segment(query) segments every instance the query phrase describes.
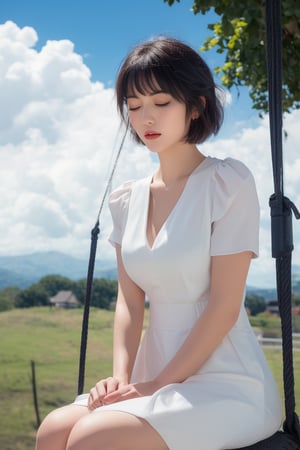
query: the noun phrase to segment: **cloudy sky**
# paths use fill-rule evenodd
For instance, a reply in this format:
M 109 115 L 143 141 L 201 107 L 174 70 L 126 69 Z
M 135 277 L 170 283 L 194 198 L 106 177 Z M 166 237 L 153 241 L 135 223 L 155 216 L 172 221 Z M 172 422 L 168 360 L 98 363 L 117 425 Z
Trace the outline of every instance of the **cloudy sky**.
M 118 15 L 113 2 L 103 2 L 97 7 L 92 0 L 62 1 L 41 2 L 5 0 L 0 15 L 0 178 L 1 213 L 0 218 L 0 255 L 17 255 L 41 251 L 55 250 L 86 258 L 89 250 L 90 231 L 94 224 L 107 179 L 122 136 L 116 111 L 113 87 L 118 66 L 129 49 L 137 43 L 157 34 L 168 34 L 184 40 L 197 49 L 208 35 L 207 24 L 213 21 L 214 16 L 194 16 L 189 9 L 193 0 L 183 0 L 171 8 L 160 0 L 145 2 L 134 0 L 120 2 Z M 260 258 L 253 263 L 249 278 L 249 285 L 274 286 L 274 262 L 270 255 L 270 225 L 268 199 L 273 190 L 268 117 L 260 120 L 253 110 L 246 90 L 241 90 L 240 95 L 235 92 L 228 94 L 224 127 L 219 136 L 202 145 L 202 152 L 208 155 L 220 157 L 230 156 L 241 160 L 250 167 L 256 179 L 261 208 Z M 300 110 L 285 116 L 284 126 L 289 138 L 284 142 L 285 194 L 300 207 Z M 114 187 L 125 180 L 144 176 L 154 171 L 157 162 L 151 158 L 147 150 L 127 140 L 113 180 Z M 101 219 L 101 234 L 99 246 L 99 258 L 113 259 L 113 251 L 106 242 L 111 224 L 106 204 Z M 294 263 L 300 265 L 300 225 L 294 220 Z M 204 55 L 211 68 L 222 61 L 220 56 L 213 52 Z

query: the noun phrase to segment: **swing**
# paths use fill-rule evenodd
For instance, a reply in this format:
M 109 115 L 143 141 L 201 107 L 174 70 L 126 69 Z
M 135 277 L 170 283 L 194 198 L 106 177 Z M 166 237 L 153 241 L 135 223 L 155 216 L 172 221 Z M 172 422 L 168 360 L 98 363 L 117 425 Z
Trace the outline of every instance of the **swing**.
M 300 215 L 296 207 L 283 193 L 282 129 L 282 96 L 281 91 L 282 87 L 281 34 L 277 32 L 281 29 L 281 9 L 280 0 L 266 0 L 266 18 L 267 52 L 269 87 L 269 108 L 270 130 L 274 187 L 274 193 L 270 198 L 272 250 L 272 257 L 276 259 L 276 281 L 282 333 L 283 372 L 285 407 L 285 420 L 283 424 L 283 428 L 267 439 L 236 450 L 300 450 L 300 428 L 299 419 L 295 411 L 292 329 L 291 306 L 291 254 L 293 250 L 292 211 L 298 220 Z M 85 365 L 90 303 L 98 236 L 100 231 L 99 220 L 104 203 L 107 196 L 125 138 L 128 130 L 127 124 L 103 197 L 95 225 L 91 232 L 90 258 L 89 259 L 86 288 L 86 294 L 83 314 L 78 381 L 78 395 L 83 393 L 84 383 Z

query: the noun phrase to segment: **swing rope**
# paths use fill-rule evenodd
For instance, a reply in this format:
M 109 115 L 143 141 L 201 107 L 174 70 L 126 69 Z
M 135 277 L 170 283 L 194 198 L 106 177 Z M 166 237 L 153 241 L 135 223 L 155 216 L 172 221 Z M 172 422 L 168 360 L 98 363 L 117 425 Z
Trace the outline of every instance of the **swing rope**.
M 292 288 L 291 283 L 291 254 L 293 250 L 292 211 L 298 220 L 300 215 L 296 207 L 288 198 L 284 196 L 283 187 L 282 129 L 282 51 L 281 18 L 281 5 L 280 0 L 266 0 L 266 26 L 267 48 L 268 89 L 269 97 L 269 117 L 273 173 L 274 191 L 269 201 L 271 219 L 272 257 L 276 259 L 276 279 L 279 310 L 281 320 L 282 342 L 283 374 L 285 406 L 285 413 L 286 417 L 283 424 L 283 432 L 279 431 L 270 437 L 264 440 L 237 450 L 300 450 L 300 429 L 299 420 L 295 410 L 293 355 L 292 328 L 291 301 Z
M 100 230 L 100 217 L 105 201 L 110 190 L 112 181 L 127 134 L 129 123 L 127 123 L 126 128 L 116 155 L 115 160 L 110 175 L 108 179 L 94 226 L 91 232 L 91 239 L 89 260 L 88 267 L 86 287 L 83 315 L 81 335 L 80 355 L 79 362 L 78 384 L 77 393 L 80 396 L 83 392 L 84 388 L 86 353 L 87 343 L 88 337 L 89 319 L 90 305 L 91 301 L 93 280 L 98 237 Z
M 300 441 L 300 431 L 299 420 L 296 414 L 295 408 L 292 329 L 291 298 L 292 294 L 291 277 L 291 256 L 293 249 L 292 211 L 298 220 L 300 215 L 296 207 L 288 198 L 284 196 L 283 181 L 282 134 L 282 47 L 281 4 L 280 0 L 266 0 L 267 63 L 268 77 L 270 134 L 271 142 L 274 189 L 274 193 L 270 198 L 272 250 L 272 257 L 276 259 L 276 278 L 279 310 L 281 319 L 282 337 L 283 371 L 285 406 L 286 419 L 282 428 Z

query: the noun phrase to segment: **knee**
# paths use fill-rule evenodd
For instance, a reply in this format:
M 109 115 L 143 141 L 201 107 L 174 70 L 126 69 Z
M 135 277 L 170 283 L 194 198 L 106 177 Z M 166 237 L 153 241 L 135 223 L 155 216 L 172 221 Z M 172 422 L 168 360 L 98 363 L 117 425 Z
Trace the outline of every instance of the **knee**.
M 60 442 L 60 435 L 63 439 L 63 435 L 65 434 L 66 424 L 66 419 L 62 409 L 58 409 L 49 413 L 42 422 L 37 432 L 36 439 L 36 450 L 45 449 L 51 448 L 50 443 L 55 441 L 58 439 Z
M 84 448 L 84 449 L 88 449 L 88 441 L 92 433 L 90 416 L 88 416 L 80 419 L 74 426 L 71 431 L 67 441 L 66 450 L 76 450 Z
M 37 435 L 39 437 L 52 432 L 59 428 L 61 421 L 61 415 L 60 410 L 54 410 L 48 414 L 42 422 L 38 430 Z
M 101 413 L 97 412 L 99 413 L 90 414 L 82 418 L 75 424 L 70 433 L 67 441 L 66 450 L 110 450 L 117 447 L 111 447 L 111 441 L 107 437 L 105 431 L 105 427 L 103 428 L 101 419 L 100 417 Z

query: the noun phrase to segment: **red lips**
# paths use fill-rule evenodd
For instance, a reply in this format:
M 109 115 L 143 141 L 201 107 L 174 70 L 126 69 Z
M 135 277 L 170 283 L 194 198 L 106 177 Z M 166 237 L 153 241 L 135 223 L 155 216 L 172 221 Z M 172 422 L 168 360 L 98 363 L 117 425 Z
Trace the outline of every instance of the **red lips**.
M 145 139 L 149 140 L 153 140 L 158 138 L 162 135 L 161 134 L 155 131 L 149 130 L 147 130 L 144 135 Z

